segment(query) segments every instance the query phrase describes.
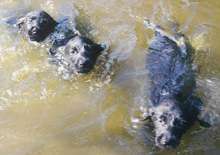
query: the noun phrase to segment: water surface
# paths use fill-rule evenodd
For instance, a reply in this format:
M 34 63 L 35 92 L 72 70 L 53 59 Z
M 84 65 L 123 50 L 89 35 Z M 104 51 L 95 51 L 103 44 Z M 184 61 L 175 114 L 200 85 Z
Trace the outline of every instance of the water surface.
M 199 0 L 169 0 L 165 1 L 161 0 L 64 0 L 1 0 L 0 7 L 0 15 L 1 21 L 9 17 L 19 16 L 31 10 L 42 9 L 48 12 L 57 20 L 67 16 L 72 20 L 77 19 L 78 26 L 83 34 L 93 37 L 98 42 L 104 42 L 110 45 L 110 58 L 118 61 L 112 69 L 113 75 L 109 76 L 107 80 L 100 79 L 96 71 L 80 78 L 67 81 L 62 79 L 57 73 L 55 67 L 48 63 L 46 49 L 35 45 L 31 44 L 11 27 L 7 26 L 1 22 L 0 29 L 0 155 L 71 155 L 75 154 L 82 155 L 112 155 L 177 154 L 211 154 L 215 155 L 220 154 L 220 126 L 219 122 L 220 106 L 220 41 L 219 37 L 220 31 L 220 1 L 216 0 L 203 1 Z M 147 108 L 148 81 L 145 68 L 144 70 L 146 49 L 153 33 L 143 27 L 143 21 L 146 17 L 164 27 L 171 32 L 175 25 L 188 36 L 196 50 L 195 57 L 195 63 L 198 69 L 198 93 L 202 96 L 205 103 L 204 115 L 208 115 L 213 127 L 206 129 L 201 127 L 197 124 L 184 136 L 181 144 L 177 149 L 170 151 L 157 150 L 154 146 L 153 133 L 149 128 L 132 123 L 132 118 L 139 117 L 142 113 L 141 109 Z M 142 133 L 143 129 L 147 131 Z

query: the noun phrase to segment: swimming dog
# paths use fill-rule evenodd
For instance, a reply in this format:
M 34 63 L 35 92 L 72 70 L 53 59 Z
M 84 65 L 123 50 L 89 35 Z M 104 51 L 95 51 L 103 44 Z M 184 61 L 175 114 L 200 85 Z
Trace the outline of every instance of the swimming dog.
M 58 67 L 58 71 L 62 74 L 64 78 L 68 79 L 70 77 L 75 74 L 79 74 L 87 73 L 92 70 L 95 64 L 96 64 L 96 60 L 100 54 L 106 47 L 102 44 L 98 44 L 87 38 L 81 35 L 79 31 L 74 27 L 70 27 L 66 21 L 58 22 L 53 19 L 49 14 L 44 11 L 32 11 L 27 14 L 19 19 L 16 24 L 22 34 L 23 34 L 32 42 L 36 42 L 40 43 L 45 42 L 49 43 L 50 45 L 49 53 L 51 62 L 55 63 Z
M 174 36 L 170 35 L 164 31 L 164 29 L 159 26 L 154 24 L 148 20 L 145 21 L 145 26 L 155 31 L 155 34 L 149 45 L 147 57 L 146 62 L 146 67 L 148 71 L 148 75 L 150 80 L 150 104 L 147 115 L 152 121 L 154 125 L 155 130 L 155 141 L 156 145 L 160 148 L 175 148 L 180 142 L 181 137 L 186 131 L 197 119 L 197 117 L 201 110 L 202 102 L 200 98 L 196 96 L 195 91 L 196 83 L 195 76 L 195 72 L 192 66 L 193 60 L 192 56 L 193 52 L 193 49 L 186 37 L 182 34 L 178 33 Z

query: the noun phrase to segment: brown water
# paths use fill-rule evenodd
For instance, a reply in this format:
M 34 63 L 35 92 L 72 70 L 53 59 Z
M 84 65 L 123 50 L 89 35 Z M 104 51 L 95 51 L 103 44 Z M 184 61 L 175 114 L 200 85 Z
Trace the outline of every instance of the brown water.
M 85 32 L 100 42 L 107 42 L 110 46 L 110 57 L 117 59 L 119 63 L 113 68 L 114 76 L 111 76 L 111 82 L 102 81 L 93 73 L 75 80 L 65 81 L 58 76 L 54 67 L 48 63 L 46 49 L 31 44 L 11 28 L 0 23 L 0 151 L 0 155 L 125 155 L 164 154 L 191 154 L 200 155 L 204 154 L 215 155 L 220 154 L 220 125 L 219 121 L 220 107 L 220 41 L 219 37 L 220 31 L 220 0 L 209 0 L 205 1 L 197 0 L 82 0 L 1 0 L 0 7 L 0 19 L 11 16 L 17 16 L 29 10 L 44 9 L 57 19 L 67 16 L 72 20 L 76 15 L 81 28 L 86 28 Z M 144 67 L 144 58 L 148 42 L 153 34 L 143 27 L 143 18 L 148 18 L 171 31 L 173 21 L 179 22 L 179 29 L 189 37 L 193 45 L 197 49 L 195 58 L 199 73 L 198 78 L 198 90 L 205 102 L 205 113 L 208 114 L 213 127 L 207 129 L 201 128 L 197 125 L 191 128 L 183 138 L 181 145 L 177 149 L 169 151 L 157 150 L 154 146 L 152 131 L 142 132 L 141 125 L 135 125 L 131 120 L 141 114 L 141 107 L 146 107 L 147 103 L 146 97 L 148 84 Z

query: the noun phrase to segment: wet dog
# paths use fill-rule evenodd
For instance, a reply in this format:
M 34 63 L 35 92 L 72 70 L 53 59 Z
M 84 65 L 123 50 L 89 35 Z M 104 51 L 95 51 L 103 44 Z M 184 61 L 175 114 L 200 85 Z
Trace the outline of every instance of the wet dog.
M 51 62 L 54 62 L 58 67 L 59 72 L 65 79 L 69 79 L 72 75 L 82 73 L 87 73 L 92 70 L 100 53 L 105 49 L 104 45 L 97 44 L 91 40 L 87 38 L 82 36 L 75 28 L 68 25 L 68 21 L 66 20 L 60 22 L 56 22 L 50 15 L 43 11 L 33 11 L 18 20 L 17 25 L 21 33 L 25 35 L 30 41 L 40 43 L 45 42 L 50 45 L 49 53 Z
M 175 37 L 168 34 L 160 27 L 154 24 L 149 21 L 145 21 L 146 27 L 154 30 L 155 34 L 149 46 L 148 51 L 147 60 L 146 66 L 148 70 L 148 75 L 151 81 L 150 94 L 150 104 L 148 114 L 148 118 L 152 119 L 155 129 L 155 142 L 158 147 L 163 148 L 172 148 L 176 147 L 179 143 L 182 136 L 186 131 L 197 119 L 197 117 L 201 110 L 202 102 L 199 97 L 196 97 L 194 90 L 196 86 L 195 75 L 194 71 L 192 68 L 192 57 L 193 49 L 188 41 L 184 35 L 177 33 Z
M 40 42 L 44 41 L 49 34 L 53 32 L 56 25 L 58 24 L 50 15 L 43 11 L 34 11 L 29 13 L 24 17 L 20 18 L 17 23 L 17 25 L 21 32 L 28 38 L 32 41 Z

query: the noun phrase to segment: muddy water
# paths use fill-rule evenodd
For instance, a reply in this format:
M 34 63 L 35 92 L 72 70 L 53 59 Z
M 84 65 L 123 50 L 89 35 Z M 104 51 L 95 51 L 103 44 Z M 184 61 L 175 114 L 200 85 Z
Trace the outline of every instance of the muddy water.
M 106 155 L 123 155 L 166 154 L 220 154 L 220 126 L 219 122 L 220 106 L 220 46 L 219 41 L 220 25 L 220 2 L 216 0 L 203 1 L 179 0 L 156 0 L 51 0 L 1 0 L 0 7 L 1 24 L 0 29 L 0 155 L 7 155 Z M 144 67 L 144 59 L 148 42 L 153 34 L 143 28 L 143 18 L 148 18 L 164 27 L 171 32 L 176 26 L 188 36 L 196 50 L 195 60 L 198 71 L 198 92 L 205 102 L 205 108 L 203 114 L 214 125 L 210 128 L 206 129 L 196 125 L 190 129 L 183 138 L 181 145 L 176 150 L 166 151 L 157 150 L 154 146 L 152 131 L 147 127 L 132 123 L 133 118 L 140 117 L 142 109 L 147 108 L 147 88 L 148 84 Z M 101 80 L 95 71 L 89 75 L 67 81 L 60 78 L 54 66 L 48 63 L 46 49 L 29 43 L 12 28 L 2 22 L 5 18 L 19 16 L 30 10 L 44 9 L 57 19 L 67 16 L 72 20 L 77 19 L 81 31 L 85 34 L 92 37 L 98 42 L 104 42 L 110 45 L 110 57 L 117 60 L 117 64 L 112 69 L 113 74 L 105 80 Z

